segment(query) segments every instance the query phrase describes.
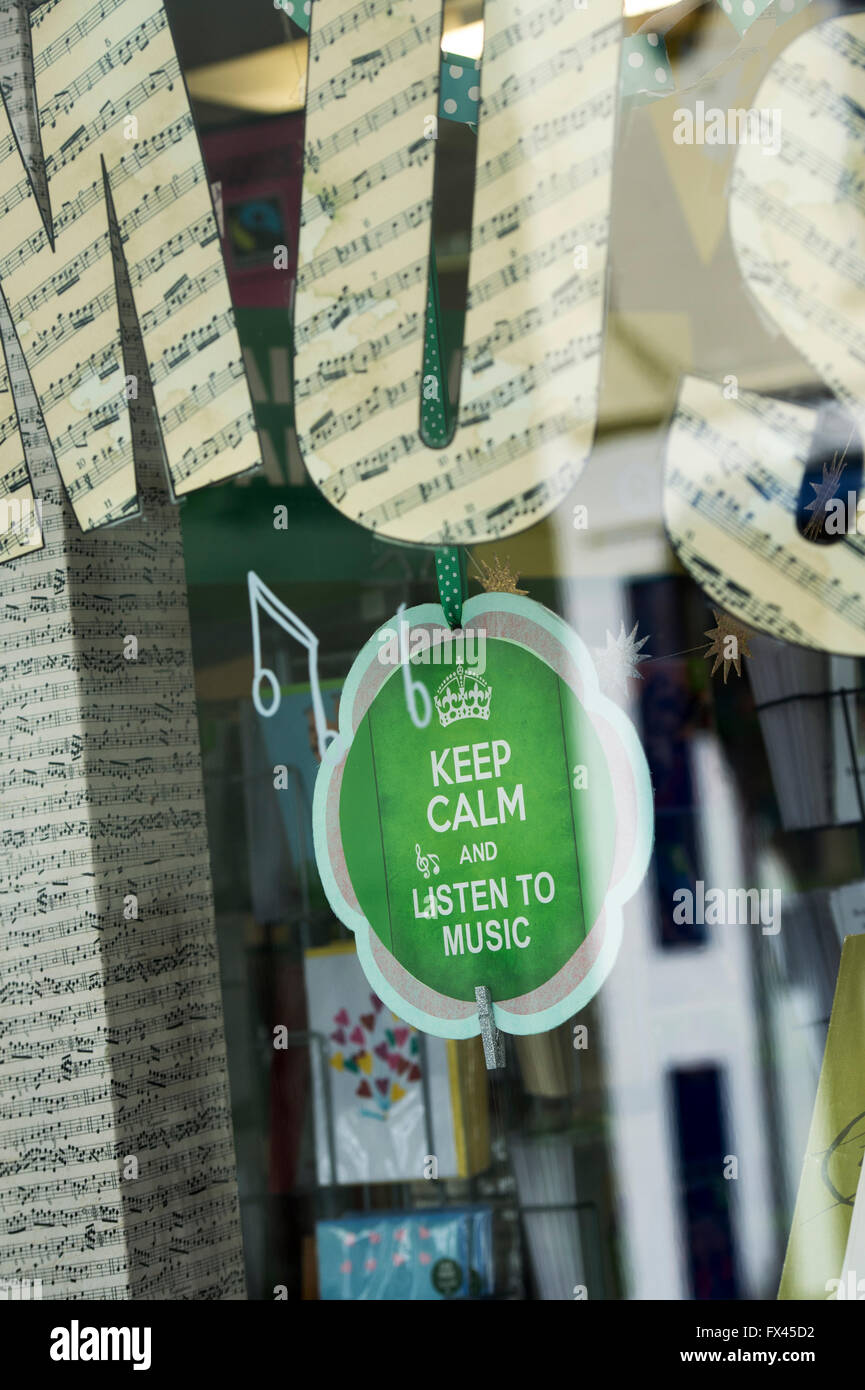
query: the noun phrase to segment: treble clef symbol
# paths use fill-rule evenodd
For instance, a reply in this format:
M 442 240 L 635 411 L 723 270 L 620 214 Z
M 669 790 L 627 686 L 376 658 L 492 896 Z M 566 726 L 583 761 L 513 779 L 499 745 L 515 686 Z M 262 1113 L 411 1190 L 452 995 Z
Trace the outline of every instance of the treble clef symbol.
M 430 865 L 432 865 L 432 870 L 436 875 L 440 873 L 439 858 L 433 854 L 426 856 L 421 853 L 420 845 L 416 843 L 416 861 L 417 867 L 425 879 L 429 879 L 430 875 Z

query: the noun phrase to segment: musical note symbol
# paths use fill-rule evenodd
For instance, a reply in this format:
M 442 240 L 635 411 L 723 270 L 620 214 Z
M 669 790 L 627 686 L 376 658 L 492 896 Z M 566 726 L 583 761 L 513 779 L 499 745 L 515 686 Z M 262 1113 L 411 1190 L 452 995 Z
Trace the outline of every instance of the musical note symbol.
M 401 622 L 401 616 L 407 607 L 404 602 L 399 605 L 397 612 L 397 622 L 400 662 L 402 669 L 406 704 L 409 715 L 416 728 L 421 729 L 427 727 L 431 718 L 431 701 L 429 693 L 424 685 L 411 679 L 408 667 L 409 658 L 406 643 L 408 625 Z M 416 702 L 419 695 L 422 709 L 418 715 Z
M 311 629 L 278 599 L 252 570 L 247 575 L 253 645 L 254 671 L 252 687 L 252 699 L 257 712 L 261 717 L 270 718 L 275 714 L 281 702 L 281 691 L 275 672 L 262 666 L 259 615 L 259 607 L 286 632 L 307 649 L 309 678 L 319 756 L 322 760 L 327 746 L 337 733 L 327 728 L 318 675 L 318 639 Z M 268 709 L 262 704 L 261 685 L 264 680 L 268 682 L 274 695 Z
M 425 855 L 421 853 L 420 845 L 416 843 L 416 861 L 417 867 L 425 879 L 429 879 L 430 875 L 430 865 L 432 865 L 432 870 L 437 876 L 440 872 L 439 859 L 435 854 Z

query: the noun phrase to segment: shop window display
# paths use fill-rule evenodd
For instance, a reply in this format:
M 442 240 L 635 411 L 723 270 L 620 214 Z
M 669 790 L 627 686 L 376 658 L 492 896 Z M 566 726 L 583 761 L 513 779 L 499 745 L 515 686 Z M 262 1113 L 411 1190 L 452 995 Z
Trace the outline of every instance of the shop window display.
M 0 143 L 0 257 L 3 726 L 0 898 L 0 1280 L 49 1300 L 744 1302 L 857 1298 L 865 1249 L 862 1162 L 863 723 L 861 265 L 862 16 L 824 4 L 662 6 L 419 0 L 202 6 L 196 0 L 28 5 L 2 5 L 5 144 Z

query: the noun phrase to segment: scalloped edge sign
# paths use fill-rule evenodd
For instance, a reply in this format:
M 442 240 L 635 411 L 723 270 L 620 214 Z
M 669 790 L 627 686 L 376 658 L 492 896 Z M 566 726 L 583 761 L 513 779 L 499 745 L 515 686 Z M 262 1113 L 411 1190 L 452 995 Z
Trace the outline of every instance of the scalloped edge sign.
M 570 689 L 597 738 L 612 790 L 613 845 L 609 847 L 610 873 L 596 913 L 570 958 L 549 978 L 521 995 L 493 1001 L 494 1021 L 500 1030 L 521 1036 L 545 1031 L 574 1016 L 597 992 L 615 962 L 622 936 L 624 906 L 645 878 L 653 843 L 653 804 L 651 782 L 645 754 L 633 724 L 621 708 L 601 692 L 592 660 L 584 643 L 562 619 L 538 603 L 508 594 L 484 594 L 468 600 L 463 607 L 463 632 L 513 644 L 542 662 Z M 425 626 L 432 634 L 449 632 L 438 603 L 411 608 L 378 629 L 359 652 L 347 679 L 340 704 L 338 734 L 327 749 L 316 781 L 313 810 L 315 854 L 324 890 L 335 915 L 355 934 L 359 960 L 373 989 L 392 1011 L 411 1025 L 437 1036 L 464 1039 L 480 1033 L 476 1001 L 442 994 L 410 973 L 392 952 L 364 914 L 351 881 L 340 826 L 340 803 L 345 766 L 356 734 L 372 704 L 388 681 L 405 679 L 402 664 L 383 664 L 379 653 L 402 618 L 410 632 Z

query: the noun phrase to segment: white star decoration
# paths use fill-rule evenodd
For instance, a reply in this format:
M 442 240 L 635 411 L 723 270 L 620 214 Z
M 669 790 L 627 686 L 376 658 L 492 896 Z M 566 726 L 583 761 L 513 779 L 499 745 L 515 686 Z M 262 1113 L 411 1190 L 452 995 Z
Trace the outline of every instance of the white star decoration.
M 639 663 L 649 658 L 649 654 L 640 655 L 640 650 L 649 639 L 649 634 L 637 641 L 638 622 L 627 635 L 622 621 L 619 636 L 615 639 L 607 629 L 606 636 L 606 648 L 593 648 L 592 655 L 600 684 L 604 694 L 627 693 L 628 679 L 643 679 L 637 668 Z

